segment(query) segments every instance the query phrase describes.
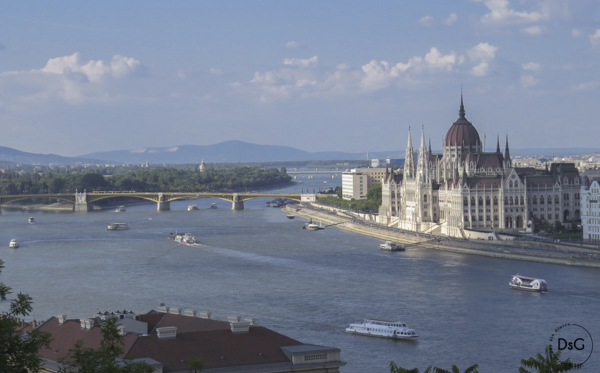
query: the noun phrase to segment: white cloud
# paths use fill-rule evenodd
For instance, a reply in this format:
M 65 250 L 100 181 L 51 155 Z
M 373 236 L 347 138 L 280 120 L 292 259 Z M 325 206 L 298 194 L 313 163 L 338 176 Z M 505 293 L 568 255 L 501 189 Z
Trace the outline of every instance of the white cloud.
M 487 0 L 483 2 L 490 11 L 490 13 L 483 15 L 480 20 L 484 24 L 505 24 L 526 23 L 530 23 L 548 20 L 550 16 L 550 10 L 549 5 L 540 2 L 540 11 L 533 11 L 529 12 L 525 11 L 516 11 L 510 7 L 510 4 L 508 0 Z
M 243 85 L 239 82 L 231 82 L 233 83 L 228 83 L 229 86 L 234 87 L 239 87 Z
M 574 38 L 581 37 L 579 36 L 583 35 L 583 30 L 579 29 L 572 29 L 572 35 Z
M 444 19 L 443 23 L 446 25 L 450 25 L 454 24 L 457 20 L 458 18 L 456 13 L 452 13 L 445 19 Z
M 336 67 L 337 70 L 349 70 L 351 67 L 349 65 L 345 64 L 341 63 L 343 64 L 338 64 Z
M 526 28 L 522 29 L 524 32 L 530 35 L 534 36 L 536 35 L 540 35 L 545 32 L 545 28 L 535 25 L 537 26 L 533 26 Z
M 286 48 L 294 49 L 307 47 L 306 46 L 306 44 L 301 42 L 294 41 L 290 41 L 285 44 Z
M 528 70 L 536 72 L 540 70 L 541 66 L 539 63 L 531 62 L 529 63 L 523 64 L 522 67 L 524 70 Z
M 216 75 L 222 75 L 224 72 L 222 70 L 214 68 L 210 68 L 209 72 L 211 73 L 209 74 Z
M 521 75 L 520 84 L 525 88 L 527 88 L 532 87 L 538 84 L 539 80 L 534 77 L 535 76 L 527 75 L 523 75 L 522 77 Z
M 422 17 L 418 22 L 420 24 L 424 26 L 430 26 L 433 24 L 434 18 L 430 16 L 424 16 L 426 17 Z
M 100 60 L 97 61 L 91 60 L 85 64 L 81 62 L 80 53 L 76 51 L 73 55 L 54 58 L 49 60 L 44 68 L 41 69 L 42 72 L 70 76 L 74 74 L 83 74 L 91 82 L 98 82 L 107 76 L 122 77 L 127 75 L 139 68 L 140 62 L 134 59 L 118 55 L 114 56 L 110 63 L 105 63 Z
M 467 52 L 472 62 L 479 62 L 479 64 L 472 68 L 471 73 L 474 76 L 486 76 L 489 69 L 489 65 L 495 58 L 495 54 L 499 47 L 491 45 L 487 43 L 481 43 L 467 51 Z
M 575 86 L 571 87 L 571 89 L 576 90 L 591 90 L 600 87 L 600 81 L 589 81 L 591 82 L 582 83 Z
M 283 63 L 285 65 L 289 65 L 303 67 L 308 67 L 317 63 L 318 62 L 318 58 L 319 57 L 315 56 L 314 57 L 307 59 L 303 59 L 289 58 L 284 60 Z
M 595 34 L 589 36 L 590 40 L 590 42 L 594 45 L 600 45 L 600 29 L 597 29 L 595 33 Z

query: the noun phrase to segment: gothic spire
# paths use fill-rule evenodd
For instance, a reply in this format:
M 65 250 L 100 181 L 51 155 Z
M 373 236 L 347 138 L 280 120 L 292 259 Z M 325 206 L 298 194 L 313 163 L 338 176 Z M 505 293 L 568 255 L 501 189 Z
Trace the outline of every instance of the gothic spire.
M 511 160 L 509 148 L 508 137 L 508 135 L 506 135 L 506 142 L 504 159 L 506 164 L 507 164 L 507 167 L 510 167 L 511 163 L 512 163 Z
M 497 146 L 496 151 L 497 153 L 501 153 L 499 142 L 499 133 L 497 136 Z
M 463 98 L 462 89 L 461 90 L 461 102 L 460 106 L 459 115 L 461 119 L 465 119 L 465 111 L 463 102 Z
M 431 141 L 430 137 L 429 140 L 429 153 L 432 154 Z

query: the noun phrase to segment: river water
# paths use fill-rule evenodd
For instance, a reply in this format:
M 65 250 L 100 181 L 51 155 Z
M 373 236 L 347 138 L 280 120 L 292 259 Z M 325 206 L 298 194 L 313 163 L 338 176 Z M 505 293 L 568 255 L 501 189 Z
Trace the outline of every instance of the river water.
M 154 204 L 131 206 L 123 213 L 108 211 L 86 213 L 1 211 L 0 254 L 6 265 L 0 280 L 18 291 L 29 293 L 35 302 L 32 317 L 41 320 L 64 312 L 70 318 L 89 317 L 98 311 L 130 309 L 143 314 L 163 302 L 167 305 L 213 312 L 213 318 L 225 320 L 228 315 L 257 318 L 259 324 L 304 342 L 341 348 L 343 360 L 348 363 L 342 372 L 388 372 L 390 359 L 403 367 L 424 369 L 431 364 L 448 369 L 455 363 L 462 369 L 478 362 L 481 372 L 516 372 L 521 360 L 542 352 L 555 328 L 568 322 L 582 325 L 600 342 L 600 270 L 518 261 L 417 249 L 391 253 L 378 250 L 379 240 L 332 228 L 314 232 L 301 229 L 302 219 L 288 220 L 280 209 L 265 207 L 265 199 L 246 201 L 244 211 L 231 211 L 231 204 L 220 199 L 171 202 L 171 212 L 157 212 Z M 343 329 L 351 322 L 356 322 L 366 317 L 403 321 L 419 332 L 418 342 L 404 342 L 346 334 Z M 508 289 L 509 276 L 516 273 L 545 278 L 550 292 L 543 294 L 526 293 Z M 314 179 L 298 178 L 305 182 L 283 191 L 340 185 L 340 176 L 316 175 Z M 202 246 L 177 246 L 165 237 L 176 231 L 193 233 Z M 594 352 L 582 372 L 600 372 L 600 352 Z M 104 228 L 112 222 L 127 222 L 131 230 L 110 232 Z M 16 237 L 22 245 L 18 250 L 8 249 L 8 241 Z M 186 212 L 187 204 L 200 206 L 200 211 Z M 34 226 L 26 223 L 30 215 L 38 222 Z M 207 208 L 213 201 L 220 207 L 215 210 Z

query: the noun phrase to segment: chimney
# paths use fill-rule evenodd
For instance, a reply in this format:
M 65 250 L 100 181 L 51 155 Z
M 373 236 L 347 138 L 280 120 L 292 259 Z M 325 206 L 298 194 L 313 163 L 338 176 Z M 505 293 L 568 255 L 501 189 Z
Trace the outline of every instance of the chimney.
M 176 337 L 177 331 L 177 327 L 172 326 L 170 327 L 166 327 L 156 328 L 158 339 L 160 340 L 175 339 Z
M 249 329 L 250 323 L 246 322 L 230 322 L 231 329 L 232 333 L 237 334 L 248 333 Z
M 180 308 L 175 307 L 171 307 L 168 312 L 171 314 L 180 314 Z
M 257 320 L 258 319 L 252 318 L 244 318 L 244 321 L 248 323 L 250 324 L 248 325 L 255 325 Z
M 196 311 L 191 309 L 188 309 L 184 310 L 184 315 L 187 316 L 194 317 L 196 313 Z
M 230 323 L 235 322 L 239 322 L 241 318 L 238 316 L 228 316 L 227 318 Z
M 63 314 L 57 316 L 59 324 L 60 325 L 61 325 L 66 321 L 67 315 Z
M 80 319 L 80 328 L 81 330 L 85 330 L 86 326 L 86 320 L 84 319 Z
M 201 312 L 199 313 L 200 317 L 201 318 L 206 319 L 210 319 L 211 317 L 211 312 Z
M 169 311 L 169 307 L 161 306 L 159 307 L 158 308 L 158 312 L 164 313 L 168 313 Z

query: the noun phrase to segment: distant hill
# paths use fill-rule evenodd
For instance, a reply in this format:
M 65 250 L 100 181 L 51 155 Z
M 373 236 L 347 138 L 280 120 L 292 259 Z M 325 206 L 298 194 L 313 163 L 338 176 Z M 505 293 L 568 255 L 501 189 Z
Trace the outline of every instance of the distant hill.
M 74 165 L 79 163 L 84 164 L 100 164 L 107 163 L 111 164 L 115 162 L 108 162 L 96 159 L 91 159 L 76 157 L 66 157 L 53 154 L 40 154 L 24 152 L 11 148 L 0 146 L 0 164 L 5 163 L 34 164 L 33 165 L 39 164 L 42 165 L 56 164 L 65 165 Z
M 173 147 L 151 148 L 146 148 L 93 153 L 81 156 L 86 158 L 103 159 L 129 164 L 140 164 L 149 161 L 155 164 L 165 163 L 170 164 L 200 163 L 203 159 L 209 163 L 234 162 L 261 162 L 284 161 L 327 160 L 340 160 L 367 159 L 367 153 L 327 152 L 309 152 L 286 146 L 270 145 L 258 145 L 236 140 L 232 140 L 212 145 L 185 145 Z M 369 158 L 403 158 L 403 153 L 391 151 L 389 152 L 375 152 L 369 153 Z

